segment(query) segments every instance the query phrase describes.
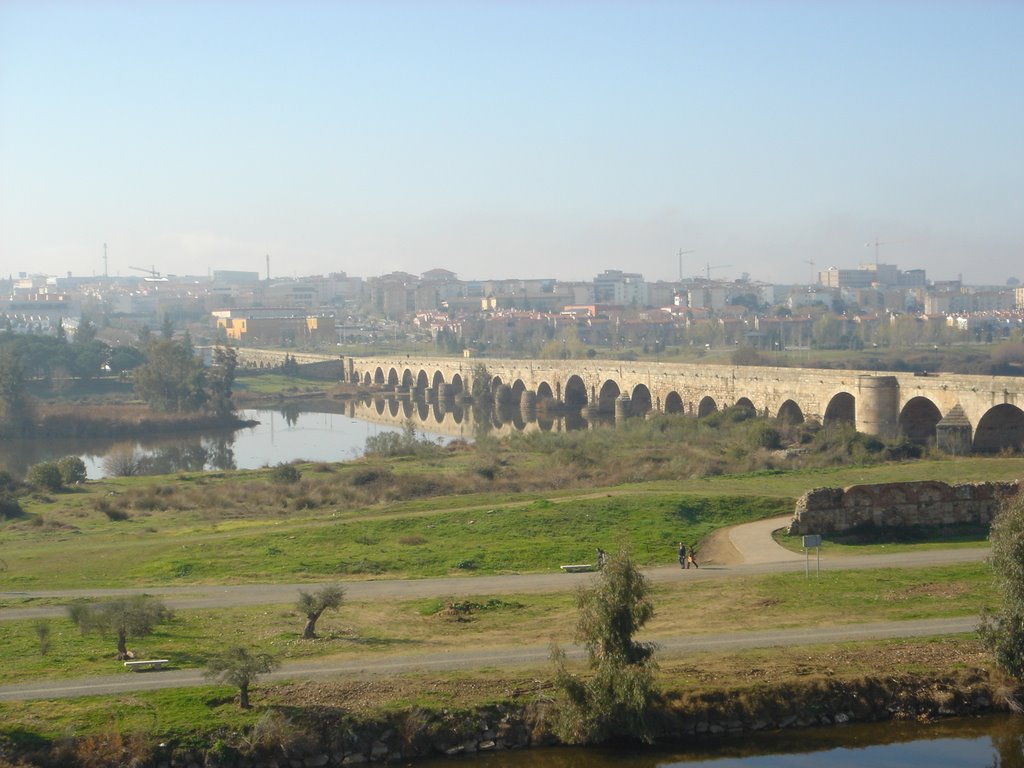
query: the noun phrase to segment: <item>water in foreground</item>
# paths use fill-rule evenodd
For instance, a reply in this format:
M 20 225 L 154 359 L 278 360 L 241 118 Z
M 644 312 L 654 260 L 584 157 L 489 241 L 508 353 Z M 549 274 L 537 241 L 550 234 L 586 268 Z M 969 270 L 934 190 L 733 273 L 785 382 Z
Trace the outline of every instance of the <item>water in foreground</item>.
M 807 729 L 732 737 L 703 737 L 679 744 L 675 749 L 651 748 L 586 749 L 582 748 L 543 749 L 465 756 L 454 761 L 450 759 L 418 763 L 423 768 L 438 768 L 465 765 L 481 768 L 712 768 L 900 768 L 907 766 L 934 768 L 1024 768 L 1024 718 L 1015 716 L 994 716 L 985 718 L 953 719 L 930 724 L 892 722 Z

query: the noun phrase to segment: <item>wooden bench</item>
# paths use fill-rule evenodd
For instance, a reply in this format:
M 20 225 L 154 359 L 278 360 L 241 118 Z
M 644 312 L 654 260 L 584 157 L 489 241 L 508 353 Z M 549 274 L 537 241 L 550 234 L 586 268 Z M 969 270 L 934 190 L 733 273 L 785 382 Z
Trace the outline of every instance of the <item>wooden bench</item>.
M 125 667 L 133 671 L 137 671 L 141 669 L 148 669 L 159 670 L 170 661 L 166 659 L 153 659 L 151 660 L 131 660 L 123 662 Z
M 572 573 L 596 571 L 596 566 L 592 564 L 569 564 L 559 566 L 563 572 Z

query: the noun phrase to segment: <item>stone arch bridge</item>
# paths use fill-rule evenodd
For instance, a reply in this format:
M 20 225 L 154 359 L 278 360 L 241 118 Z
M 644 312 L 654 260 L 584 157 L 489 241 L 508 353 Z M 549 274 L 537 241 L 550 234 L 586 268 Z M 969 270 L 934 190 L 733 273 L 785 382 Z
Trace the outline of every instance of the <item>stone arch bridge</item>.
M 475 391 L 487 393 L 500 406 L 529 409 L 556 408 L 627 417 L 659 412 L 703 416 L 726 407 L 745 406 L 763 414 L 798 422 L 814 418 L 826 424 L 848 422 L 862 432 L 888 440 L 902 436 L 922 444 L 947 436 L 943 447 L 957 451 L 992 451 L 1024 449 L 1024 378 L 949 374 L 869 373 L 865 371 L 592 360 L 558 360 L 371 357 L 343 357 L 344 380 L 409 396 L 441 401 Z M 483 374 L 486 381 L 473 382 Z

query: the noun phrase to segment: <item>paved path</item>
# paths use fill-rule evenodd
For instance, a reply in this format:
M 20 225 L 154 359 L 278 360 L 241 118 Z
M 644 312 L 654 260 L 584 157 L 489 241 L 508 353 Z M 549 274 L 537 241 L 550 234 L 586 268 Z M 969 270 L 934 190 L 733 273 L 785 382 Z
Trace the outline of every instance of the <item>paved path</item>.
M 928 636 L 974 631 L 978 617 L 970 617 L 744 632 L 736 632 L 656 638 L 662 656 L 678 656 L 693 652 L 901 637 Z M 267 679 L 311 678 L 334 674 L 367 675 L 546 663 L 549 651 L 545 645 L 523 647 L 457 651 L 431 654 L 372 656 L 353 660 L 325 659 L 289 663 Z M 567 574 L 560 572 L 426 579 L 403 579 L 344 582 L 347 600 L 351 602 L 428 597 L 567 592 L 594 579 L 594 573 Z M 0 600 L 41 598 L 58 599 L 92 598 L 136 594 L 142 591 L 162 597 L 170 608 L 190 610 L 208 608 L 293 603 L 300 589 L 309 591 L 321 585 L 305 583 L 100 589 L 0 592 Z M 805 570 L 806 556 L 783 549 L 771 537 L 771 532 L 788 524 L 788 516 L 737 526 L 725 532 L 738 564 L 707 564 L 697 570 L 683 570 L 675 566 L 644 569 L 644 573 L 656 584 Z M 0 687 L 0 700 L 70 697 L 203 684 L 201 672 L 195 669 L 169 670 L 146 672 L 125 672 L 116 675 L 69 680 L 52 680 Z M 924 567 L 984 561 L 990 550 L 982 547 L 889 554 L 821 558 L 821 570 L 833 570 Z M 67 615 L 66 609 L 60 606 L 0 609 L 0 621 Z M 582 654 L 578 648 L 568 648 L 570 656 Z
M 772 534 L 775 530 L 788 527 L 792 519 L 792 515 L 788 515 L 735 526 L 727 530 L 728 539 L 742 559 L 742 563 L 751 564 L 775 563 L 799 560 L 804 561 L 804 555 L 790 551 L 774 541 Z
M 948 618 L 761 631 L 651 638 L 659 644 L 659 658 L 678 658 L 692 653 L 906 637 L 925 637 L 972 632 L 978 624 L 977 617 Z M 543 667 L 549 663 L 550 649 L 546 646 L 517 646 L 413 655 L 391 655 L 351 660 L 330 658 L 289 663 L 276 672 L 261 676 L 263 680 L 316 679 L 340 675 L 363 678 L 385 675 L 494 667 L 501 668 L 531 666 Z M 62 698 L 203 685 L 209 683 L 197 669 L 166 669 L 161 671 L 133 672 L 85 678 L 40 681 L 0 687 L 0 701 Z M 583 658 L 583 652 L 577 645 L 564 648 L 570 658 Z
M 574 591 L 578 585 L 590 583 L 594 573 L 567 574 L 560 572 L 423 579 L 389 579 L 342 582 L 348 602 L 436 597 L 544 593 Z M 15 591 L 0 592 L 0 600 L 42 599 L 67 600 L 134 595 L 144 592 L 162 598 L 170 609 L 184 610 L 295 603 L 299 590 L 314 591 L 325 583 L 168 586 L 98 589 Z M 927 550 L 907 553 L 821 558 L 821 571 L 835 570 L 926 567 L 984 561 L 990 551 L 986 548 L 964 548 L 945 550 Z M 740 565 L 706 565 L 696 570 L 681 570 L 677 565 L 643 569 L 644 574 L 655 584 L 805 570 L 805 556 L 786 552 L 792 557 Z M 0 621 L 65 616 L 66 608 L 58 605 L 0 609 Z M 811 569 L 816 565 L 812 558 Z

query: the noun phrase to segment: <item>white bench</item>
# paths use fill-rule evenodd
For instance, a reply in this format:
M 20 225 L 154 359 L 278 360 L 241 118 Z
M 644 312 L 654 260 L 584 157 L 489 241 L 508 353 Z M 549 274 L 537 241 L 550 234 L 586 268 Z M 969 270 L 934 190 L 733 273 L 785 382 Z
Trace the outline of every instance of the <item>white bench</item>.
M 596 565 L 592 564 L 570 564 L 568 565 L 561 565 L 560 567 L 563 572 L 572 573 L 593 571 L 597 569 Z
M 159 670 L 170 661 L 166 659 L 153 659 L 151 660 L 130 660 L 124 662 L 124 666 L 132 671 L 136 671 L 142 669 L 150 669 Z

